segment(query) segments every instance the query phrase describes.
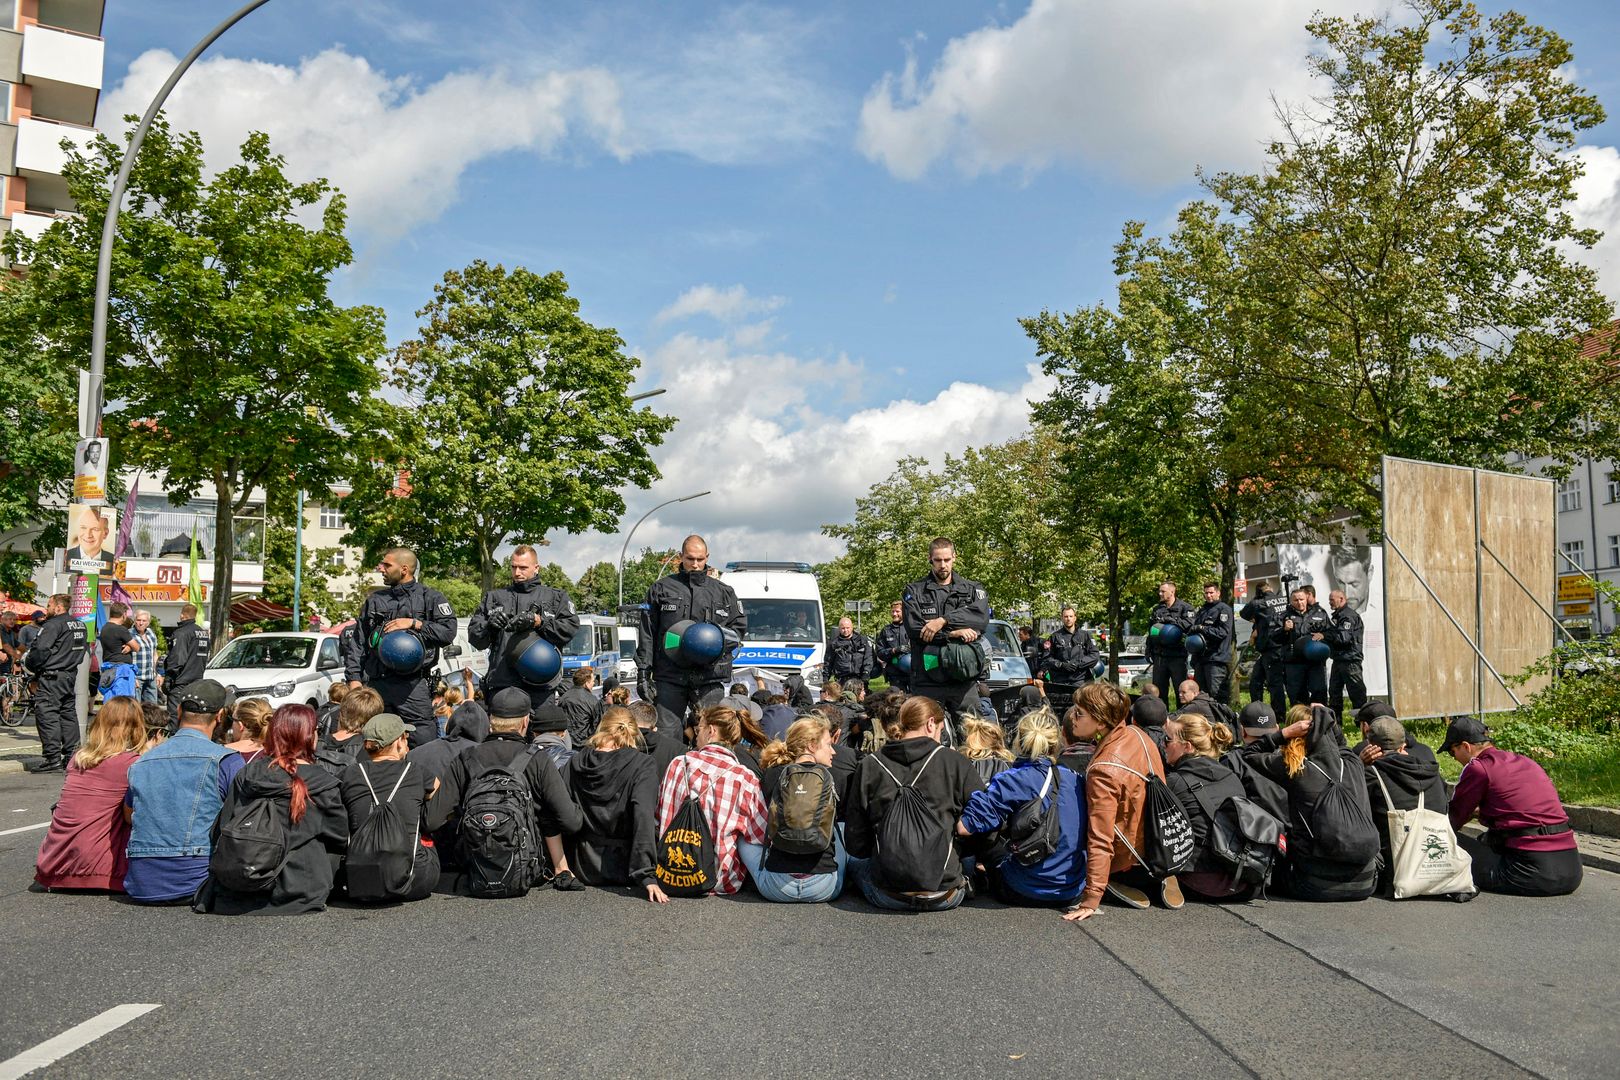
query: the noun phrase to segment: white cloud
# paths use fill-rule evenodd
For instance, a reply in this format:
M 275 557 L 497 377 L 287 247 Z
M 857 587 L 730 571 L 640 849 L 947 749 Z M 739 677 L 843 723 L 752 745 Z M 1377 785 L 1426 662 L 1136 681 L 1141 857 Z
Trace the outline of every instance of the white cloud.
M 1611 300 L 1620 302 L 1620 150 L 1612 146 L 1582 146 L 1574 152 L 1586 171 L 1575 183 L 1576 200 L 1572 212 L 1577 226 L 1603 230 L 1604 238 L 1591 250 L 1573 250 L 1571 256 L 1596 267 L 1600 286 Z
M 651 492 L 628 491 L 627 524 L 660 501 L 708 489 L 710 496 L 663 510 L 638 530 L 631 547 L 673 545 L 693 530 L 707 536 L 716 561 L 752 557 L 817 561 L 837 555 L 841 545 L 820 535 L 821 524 L 850 519 L 856 498 L 891 473 L 898 458 L 918 454 L 940 465 L 946 453 L 1007 440 L 1028 429 L 1028 401 L 1047 395 L 1051 381 L 1034 365 L 1006 365 L 1010 389 L 959 381 L 924 399 L 899 399 L 877 407 L 853 408 L 866 374 L 864 366 L 846 357 L 803 358 L 780 352 L 755 352 L 735 339 L 680 334 L 646 354 L 645 384 L 668 388 L 657 407 L 682 418 L 664 445 L 654 452 L 664 477 Z M 623 536 L 553 536 L 550 554 L 575 576 L 596 560 L 616 560 Z
M 968 176 L 1008 169 L 1037 170 L 1059 163 L 1077 164 L 1130 181 L 1167 184 L 1189 180 L 1196 165 L 1215 169 L 1256 164 L 1275 127 L 1271 96 L 1297 101 L 1310 91 L 1305 59 L 1311 41 L 1303 26 L 1312 9 L 1289 0 L 1037 0 L 1011 25 L 985 27 L 949 41 L 932 69 L 922 74 L 913 55 L 900 73 L 887 73 L 869 92 L 862 107 L 858 148 L 901 179 L 917 179 L 943 159 Z M 1317 9 L 1348 8 L 1348 0 L 1324 0 Z
M 655 321 L 660 323 L 688 318 L 699 315 L 707 315 L 722 322 L 732 322 L 752 315 L 769 313 L 780 309 L 785 303 L 785 298 L 778 296 L 754 297 L 740 284 L 722 288 L 709 284 L 702 284 L 688 289 L 672 303 L 659 312 Z

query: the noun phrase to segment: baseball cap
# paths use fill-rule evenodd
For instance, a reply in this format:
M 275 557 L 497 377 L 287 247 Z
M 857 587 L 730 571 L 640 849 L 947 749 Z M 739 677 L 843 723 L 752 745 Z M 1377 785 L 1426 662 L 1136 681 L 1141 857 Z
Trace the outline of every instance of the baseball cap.
M 1247 705 L 1240 712 L 1240 724 L 1242 728 L 1260 731 L 1277 728 L 1275 709 L 1266 701 L 1252 701 Z
M 530 716 L 532 706 L 530 695 L 523 689 L 509 686 L 496 691 L 490 699 L 489 711 L 491 718 L 506 719 L 515 719 Z
M 1446 753 L 1459 743 L 1480 743 L 1489 741 L 1490 729 L 1478 718 L 1467 715 L 1460 715 L 1450 718 L 1445 739 L 1437 753 Z
M 1368 742 L 1387 752 L 1402 752 L 1406 744 L 1406 731 L 1400 721 L 1390 716 L 1381 716 L 1372 721 L 1369 726 Z
M 1370 701 L 1355 712 L 1355 721 L 1359 724 L 1370 724 L 1380 717 L 1397 718 L 1397 714 L 1392 705 L 1383 701 Z
M 569 714 L 562 707 L 555 705 L 544 705 L 533 710 L 530 726 L 531 734 L 561 733 L 569 729 Z
M 179 704 L 180 711 L 196 714 L 214 714 L 230 705 L 230 695 L 226 688 L 217 680 L 209 679 L 201 679 L 190 684 L 180 693 Z
M 382 746 L 389 746 L 406 733 L 406 725 L 398 714 L 384 712 L 376 715 L 366 722 L 362 729 L 362 737 L 365 742 Z

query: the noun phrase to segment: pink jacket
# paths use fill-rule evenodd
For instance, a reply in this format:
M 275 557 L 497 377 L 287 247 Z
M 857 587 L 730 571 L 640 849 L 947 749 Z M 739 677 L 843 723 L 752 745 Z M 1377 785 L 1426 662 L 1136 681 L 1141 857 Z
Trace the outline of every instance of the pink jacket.
M 75 763 L 69 766 L 64 787 L 36 860 L 36 882 L 47 888 L 93 889 L 122 892 L 127 865 L 126 851 L 130 830 L 124 814 L 124 799 L 128 789 L 128 771 L 139 755 L 134 750 L 112 756 L 87 771 Z

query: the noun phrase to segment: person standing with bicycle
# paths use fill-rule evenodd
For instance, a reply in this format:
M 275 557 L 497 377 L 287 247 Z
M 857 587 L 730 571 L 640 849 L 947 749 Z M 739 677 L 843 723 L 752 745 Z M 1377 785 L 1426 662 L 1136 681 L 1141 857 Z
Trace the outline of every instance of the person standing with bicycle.
M 13 702 L 19 696 L 14 676 L 20 673 L 23 651 L 21 643 L 17 615 L 14 611 L 8 610 L 0 614 L 0 676 L 4 676 L 4 693 L 0 697 L 0 713 L 9 727 Z

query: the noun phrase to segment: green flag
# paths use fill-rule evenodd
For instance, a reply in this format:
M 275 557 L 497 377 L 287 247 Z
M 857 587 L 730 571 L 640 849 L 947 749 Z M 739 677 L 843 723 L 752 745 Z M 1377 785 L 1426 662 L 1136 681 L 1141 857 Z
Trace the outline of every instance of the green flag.
M 208 627 L 208 612 L 203 599 L 203 590 L 199 570 L 199 549 L 197 535 L 201 517 L 195 520 L 191 537 L 190 558 L 187 592 L 187 601 L 197 607 L 197 625 L 204 628 Z

